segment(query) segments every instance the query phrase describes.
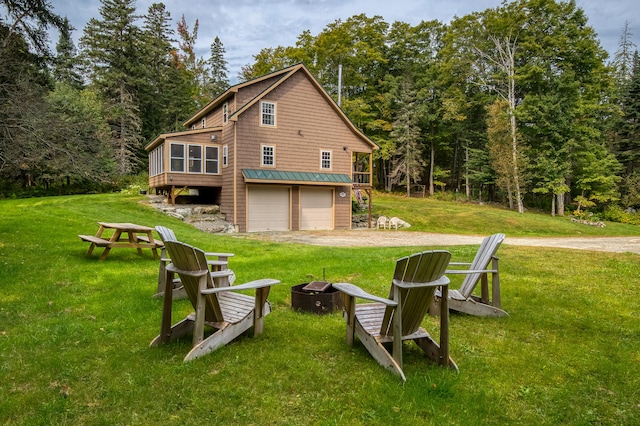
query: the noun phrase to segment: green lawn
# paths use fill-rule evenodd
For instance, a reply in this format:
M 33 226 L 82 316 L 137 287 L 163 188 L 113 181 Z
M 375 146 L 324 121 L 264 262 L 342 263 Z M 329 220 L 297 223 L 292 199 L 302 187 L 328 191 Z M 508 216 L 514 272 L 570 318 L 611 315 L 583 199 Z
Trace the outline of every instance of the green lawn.
M 294 312 L 290 307 L 290 287 L 321 277 L 323 267 L 330 282 L 349 281 L 385 297 L 395 260 L 416 250 L 448 248 L 456 261 L 473 257 L 476 247 L 331 248 L 259 241 L 238 236 L 207 234 L 139 203 L 142 197 L 115 194 L 0 201 L 0 422 L 4 424 L 154 424 L 267 424 L 271 425 L 342 424 L 450 424 L 623 425 L 640 424 L 640 298 L 638 287 L 640 255 L 504 246 L 500 249 L 502 301 L 509 318 L 485 319 L 458 314 L 451 315 L 451 355 L 460 368 L 459 374 L 427 363 L 413 343 L 405 345 L 405 384 L 378 365 L 358 341 L 352 349 L 344 343 L 345 326 L 339 313 L 323 316 Z M 283 281 L 270 294 L 274 312 L 265 319 L 265 333 L 257 338 L 247 336 L 191 364 L 181 362 L 190 347 L 189 339 L 159 348 L 147 347 L 160 327 L 161 300 L 151 298 L 156 286 L 158 263 L 147 250 L 141 257 L 133 250 L 114 249 L 106 261 L 84 257 L 87 247 L 76 235 L 96 233 L 98 220 L 171 226 L 181 240 L 208 250 L 235 252 L 231 264 L 240 282 L 267 277 Z M 567 219 L 529 213 L 521 215 L 494 207 L 411 199 L 375 194 L 375 213 L 401 217 L 414 225 L 412 230 L 484 235 L 504 231 L 508 236 L 543 235 L 640 235 L 638 227 L 610 224 L 604 229 L 573 224 Z M 192 311 L 187 301 L 179 301 L 174 311 L 178 317 Z M 426 318 L 424 327 L 437 333 L 437 319 Z

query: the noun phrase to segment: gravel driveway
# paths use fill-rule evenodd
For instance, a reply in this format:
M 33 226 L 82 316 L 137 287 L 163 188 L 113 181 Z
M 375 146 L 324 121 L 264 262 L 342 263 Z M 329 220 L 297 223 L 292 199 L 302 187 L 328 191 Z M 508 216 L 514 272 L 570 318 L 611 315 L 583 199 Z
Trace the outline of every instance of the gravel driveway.
M 417 246 L 424 245 L 431 246 L 466 245 L 479 245 L 485 236 L 458 235 L 386 230 L 357 229 L 357 230 L 311 231 L 277 232 L 266 232 L 243 234 L 248 238 L 252 238 L 280 242 L 288 242 L 311 245 L 326 246 L 359 246 L 382 246 L 386 247 L 401 246 Z M 640 236 L 630 237 L 572 237 L 550 238 L 534 238 L 512 237 L 507 236 L 503 244 L 508 245 L 548 247 L 611 252 L 628 252 L 640 254 Z

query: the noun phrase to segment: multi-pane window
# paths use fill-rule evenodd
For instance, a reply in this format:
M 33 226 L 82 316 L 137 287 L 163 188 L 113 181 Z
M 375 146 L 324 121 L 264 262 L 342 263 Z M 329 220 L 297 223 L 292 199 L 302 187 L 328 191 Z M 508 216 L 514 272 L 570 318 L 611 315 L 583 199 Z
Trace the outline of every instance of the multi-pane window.
M 222 118 L 223 124 L 227 124 L 228 120 L 228 103 L 224 103 L 222 107 Z
M 164 145 L 161 145 L 150 152 L 149 157 L 149 176 L 155 176 L 164 173 Z
M 275 166 L 275 148 L 276 147 L 272 146 L 263 145 L 262 148 L 262 161 L 261 165 L 264 166 Z
M 215 146 L 205 146 L 205 173 L 210 174 L 219 174 L 219 147 Z
M 223 167 L 226 167 L 228 164 L 228 145 L 224 145 L 222 149 L 222 159 Z
M 206 127 L 206 118 L 202 118 L 201 123 L 201 127 L 204 128 Z
M 185 172 L 185 146 L 182 144 L 170 143 L 170 172 Z
M 220 147 L 195 144 L 170 143 L 170 171 L 179 173 L 210 174 L 220 174 L 219 160 L 220 151 Z M 152 150 L 150 157 L 150 174 L 154 173 L 158 174 L 164 172 L 162 147 L 159 147 L 157 156 Z
M 320 168 L 323 169 L 330 169 L 332 168 L 331 163 L 331 151 L 323 151 L 325 150 L 321 151 L 320 160 Z
M 202 145 L 189 145 L 188 148 L 189 155 L 188 159 L 189 163 L 189 168 L 188 173 L 202 173 Z
M 267 102 L 263 101 L 261 104 L 261 124 L 264 126 L 276 126 L 276 104 L 272 102 Z

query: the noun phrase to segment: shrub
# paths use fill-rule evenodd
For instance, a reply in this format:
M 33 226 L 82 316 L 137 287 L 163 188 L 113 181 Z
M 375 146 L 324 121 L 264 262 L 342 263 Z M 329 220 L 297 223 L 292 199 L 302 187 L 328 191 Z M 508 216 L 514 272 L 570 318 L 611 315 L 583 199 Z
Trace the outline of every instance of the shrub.
M 624 210 L 618 205 L 611 205 L 604 210 L 603 214 L 603 218 L 608 221 L 627 224 L 640 225 L 640 214 L 634 211 L 628 210 Z

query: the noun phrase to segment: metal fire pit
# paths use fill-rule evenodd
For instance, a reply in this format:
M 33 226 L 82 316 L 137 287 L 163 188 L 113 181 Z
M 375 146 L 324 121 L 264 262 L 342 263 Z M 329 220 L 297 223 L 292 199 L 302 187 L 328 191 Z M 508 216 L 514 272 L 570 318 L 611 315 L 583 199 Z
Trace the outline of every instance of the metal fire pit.
M 323 314 L 331 313 L 335 310 L 341 310 L 343 306 L 340 295 L 340 291 L 332 287 L 331 283 L 324 281 L 314 281 L 310 283 L 302 283 L 291 288 L 291 303 L 294 310 Z

